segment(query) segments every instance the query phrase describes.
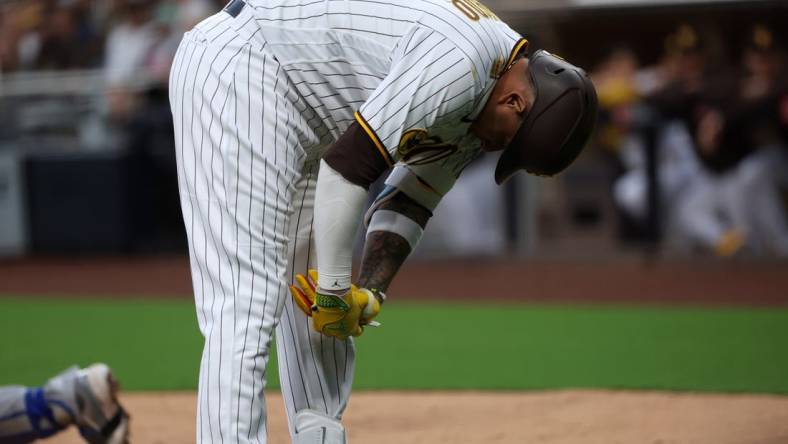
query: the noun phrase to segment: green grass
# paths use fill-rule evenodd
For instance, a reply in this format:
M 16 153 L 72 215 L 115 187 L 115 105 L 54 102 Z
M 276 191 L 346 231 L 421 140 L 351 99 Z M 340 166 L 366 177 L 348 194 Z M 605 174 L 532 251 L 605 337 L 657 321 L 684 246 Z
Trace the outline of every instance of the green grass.
M 0 299 L 0 383 L 40 384 L 55 372 L 74 364 L 84 365 L 103 360 L 111 365 L 126 389 L 183 389 L 196 387 L 201 347 L 201 338 L 197 326 L 193 304 L 183 301 L 149 301 L 139 300 L 119 301 L 23 299 Z
M 788 309 L 727 309 L 506 305 L 426 304 L 388 303 L 381 317 L 382 328 L 370 329 L 357 341 L 358 359 L 355 387 L 367 389 L 541 389 L 581 387 L 788 393 Z M 191 389 L 196 386 L 201 346 L 193 305 L 185 301 L 115 301 L 0 298 L 0 384 L 39 384 L 57 371 L 74 363 L 83 365 L 100 360 L 112 365 L 127 390 Z M 270 367 L 269 386 L 278 386 L 276 368 Z

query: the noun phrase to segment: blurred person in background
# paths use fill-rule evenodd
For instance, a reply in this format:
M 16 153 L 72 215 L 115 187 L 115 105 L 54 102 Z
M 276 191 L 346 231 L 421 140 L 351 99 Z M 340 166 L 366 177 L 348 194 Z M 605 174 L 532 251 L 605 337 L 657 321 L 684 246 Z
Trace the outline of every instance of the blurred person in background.
M 167 92 L 168 76 L 174 55 L 183 33 L 215 10 L 205 0 L 121 0 L 116 5 L 119 23 L 110 33 L 107 39 L 105 72 L 107 83 L 108 120 L 113 127 L 117 145 L 125 147 L 131 154 L 134 167 L 141 173 L 135 176 L 140 211 L 135 212 L 140 229 L 139 242 L 147 247 L 166 250 L 183 247 L 182 219 L 177 188 L 173 127 Z
M 758 24 L 750 32 L 741 53 L 741 72 L 732 88 L 727 88 L 715 96 L 711 93 L 696 110 L 697 125 L 694 136 L 703 168 L 696 181 L 698 185 L 684 197 L 682 219 L 690 235 L 702 240 L 720 239 L 716 246 L 716 253 L 726 256 L 743 250 L 750 254 L 788 256 L 788 221 L 779 188 L 786 186 L 786 168 L 788 164 L 785 135 L 786 119 L 780 111 L 788 92 L 781 53 L 770 29 Z
M 155 243 L 160 231 L 159 215 L 168 213 L 167 205 L 177 205 L 171 199 L 175 185 L 173 180 L 166 181 L 168 176 L 174 177 L 174 156 L 170 154 L 173 144 L 171 117 L 160 104 L 166 101 L 166 93 L 156 81 L 155 71 L 151 67 L 151 58 L 157 47 L 168 38 L 168 29 L 156 20 L 155 11 L 159 2 L 155 0 L 117 0 L 111 12 L 114 19 L 107 37 L 105 48 L 104 76 L 105 80 L 105 122 L 108 130 L 109 146 L 117 147 L 128 153 L 129 165 L 133 172 L 135 193 L 133 224 L 136 228 L 135 236 L 137 244 L 147 246 Z M 174 224 L 180 220 L 176 218 Z
M 633 115 L 642 98 L 643 93 L 637 85 L 639 62 L 634 52 L 625 46 L 612 49 L 609 53 L 597 66 L 590 75 L 597 89 L 600 107 L 595 138 L 595 144 L 608 164 L 612 165 L 611 170 L 615 204 L 624 211 L 619 211 L 619 233 L 624 240 L 634 240 L 639 236 L 646 217 L 646 208 L 645 169 L 642 142 L 636 130 Z M 617 195 L 618 190 L 624 190 L 627 194 Z M 617 185 L 622 183 L 626 186 Z
M 109 115 L 114 122 L 126 122 L 137 108 L 136 94 L 145 88 L 151 76 L 146 68 L 146 64 L 154 46 L 165 37 L 162 30 L 154 20 L 153 12 L 156 0 L 122 0 L 116 4 L 118 20 L 109 33 L 106 40 L 104 70 L 107 91 L 106 95 Z
M 151 105 L 168 107 L 165 90 L 168 80 L 170 66 L 182 34 L 213 11 L 211 5 L 205 0 L 120 0 L 114 5 L 118 23 L 112 27 L 107 37 L 104 68 L 107 89 L 106 96 L 110 120 L 122 126 L 137 117 L 147 114 Z
M 600 90 L 600 100 L 605 109 L 597 143 L 615 155 L 621 171 L 612 188 L 614 202 L 621 213 L 621 232 L 625 239 L 644 236 L 649 216 L 646 152 L 646 142 L 643 131 L 644 127 L 656 124 L 657 179 L 660 192 L 661 224 L 666 225 L 669 239 L 677 212 L 676 205 L 680 195 L 690 187 L 699 168 L 690 133 L 691 115 L 688 111 L 694 107 L 705 84 L 706 59 L 699 36 L 694 28 L 688 25 L 682 25 L 665 39 L 665 52 L 658 65 L 640 68 L 634 53 L 626 49 L 615 50 L 600 66 L 594 76 Z
M 613 189 L 614 201 L 626 216 L 643 225 L 649 215 L 644 133 L 638 127 L 638 119 L 648 122 L 658 119 L 656 138 L 657 168 L 661 218 L 667 244 L 673 250 L 687 252 L 710 252 L 722 257 L 732 256 L 744 250 L 750 253 L 786 255 L 786 219 L 778 188 L 784 180 L 785 152 L 778 107 L 786 89 L 781 83 L 780 57 L 770 31 L 762 26 L 755 27 L 742 54 L 743 70 L 739 75 L 711 63 L 711 49 L 694 27 L 683 25 L 667 37 L 665 55 L 657 67 L 635 71 L 635 56 L 625 51 L 613 52 L 594 74 L 607 117 L 598 141 L 615 151 L 626 172 L 616 180 Z M 646 119 L 637 117 L 644 111 Z
M 11 2 L 0 6 L 0 67 L 4 72 L 8 72 L 23 69 L 32 69 L 40 49 L 40 37 L 39 33 L 45 6 L 43 1 L 32 0 L 27 2 Z
M 710 90 L 720 91 L 729 86 L 730 75 L 712 62 L 708 36 L 703 39 L 696 27 L 684 24 L 666 38 L 665 53 L 660 68 L 662 83 L 646 97 L 646 105 L 656 112 L 661 120 L 656 142 L 658 183 L 664 230 L 664 239 L 671 250 L 686 253 L 713 251 L 725 255 L 738 240 L 734 231 L 726 230 L 702 232 L 694 228 L 704 219 L 693 214 L 691 206 L 695 204 L 689 196 L 700 195 L 698 191 L 704 189 L 704 183 L 699 180 L 703 167 L 698 157 L 692 135 L 696 125 L 695 114 L 703 99 Z
M 636 78 L 639 64 L 636 56 L 632 50 L 625 47 L 613 49 L 609 54 L 596 68 L 591 75 L 598 92 L 600 109 L 596 141 L 597 145 L 606 151 L 615 154 L 621 150 L 626 138 L 631 132 L 633 106 L 640 100 L 642 93 L 638 87 Z
M 102 38 L 100 31 L 92 20 L 90 0 L 48 0 L 44 1 L 13 2 L 6 5 L 2 10 L 2 25 L 0 33 L 0 61 L 4 71 L 27 70 L 56 70 L 90 68 L 98 65 Z
M 40 29 L 41 42 L 40 49 L 34 68 L 54 70 L 71 69 L 92 67 L 97 65 L 100 51 L 101 37 L 98 30 L 91 23 L 89 14 L 90 2 L 83 0 L 60 0 L 51 3 L 46 9 Z
M 12 3 L 0 4 L 0 71 L 5 72 L 9 72 L 16 68 L 18 64 L 18 55 L 17 46 L 20 38 L 27 29 L 21 25 L 23 21 L 18 6 Z M 33 2 L 29 2 L 27 7 L 32 7 Z M 28 28 L 32 27 L 28 25 Z
M 167 85 L 170 66 L 182 34 L 215 10 L 212 4 L 205 0 L 118 0 L 115 4 L 115 13 L 118 23 L 113 26 L 107 37 L 104 69 L 108 88 L 112 91 L 139 91 L 147 88 Z
M 103 62 L 103 46 L 105 42 L 105 23 L 103 19 L 101 3 L 94 0 L 61 0 L 62 4 L 71 4 L 71 12 L 75 22 L 75 28 L 78 38 L 78 45 L 79 50 L 82 54 L 80 63 L 80 67 L 89 68 L 99 68 Z

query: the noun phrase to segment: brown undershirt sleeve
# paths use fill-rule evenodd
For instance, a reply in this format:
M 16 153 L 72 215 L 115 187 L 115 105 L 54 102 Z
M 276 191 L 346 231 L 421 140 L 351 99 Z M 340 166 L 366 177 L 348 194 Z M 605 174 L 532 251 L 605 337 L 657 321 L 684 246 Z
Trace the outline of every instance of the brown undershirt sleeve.
M 323 157 L 324 161 L 349 181 L 366 189 L 374 182 L 390 167 L 376 147 L 370 137 L 357 122 L 353 122 L 350 126 L 328 150 Z

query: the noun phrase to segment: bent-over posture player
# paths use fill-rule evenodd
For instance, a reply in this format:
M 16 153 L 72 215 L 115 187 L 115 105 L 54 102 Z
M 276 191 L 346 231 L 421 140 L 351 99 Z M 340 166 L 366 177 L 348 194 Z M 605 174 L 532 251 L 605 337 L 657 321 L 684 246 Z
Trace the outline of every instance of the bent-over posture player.
M 174 118 L 181 200 L 188 237 L 198 322 L 205 339 L 199 381 L 197 441 L 209 443 L 266 442 L 264 386 L 271 339 L 276 330 L 280 377 L 293 443 L 346 443 L 345 431 L 340 421 L 350 395 L 355 357 L 352 337 L 359 334 L 378 312 L 389 282 L 417 240 L 435 207 L 463 169 L 481 150 L 504 150 L 494 176 L 499 184 L 520 168 L 541 175 L 556 174 L 578 155 L 592 128 L 596 106 L 595 92 L 583 71 L 542 50 L 526 57 L 527 42 L 476 0 L 233 0 L 220 12 L 202 22 L 184 36 L 171 71 L 170 100 Z M 370 211 L 365 255 L 357 287 L 351 291 L 351 256 L 354 233 L 362 219 L 368 186 L 393 165 L 386 189 Z M 301 276 L 291 299 L 287 289 L 298 273 L 316 267 L 315 283 Z

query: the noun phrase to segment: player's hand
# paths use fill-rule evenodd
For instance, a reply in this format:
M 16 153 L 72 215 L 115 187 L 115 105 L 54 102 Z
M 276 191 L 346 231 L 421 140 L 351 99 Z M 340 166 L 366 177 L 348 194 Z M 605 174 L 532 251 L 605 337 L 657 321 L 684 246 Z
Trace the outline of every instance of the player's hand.
M 296 304 L 306 315 L 312 317 L 315 330 L 329 336 L 346 339 L 350 336 L 360 336 L 363 332 L 363 327 L 367 325 L 374 326 L 380 325 L 372 320 L 380 313 L 380 303 L 375 297 L 372 291 L 352 285 L 350 290 L 344 295 L 337 295 L 320 292 L 317 288 L 317 270 L 309 270 L 307 276 L 299 274 L 295 276 L 298 286 L 291 285 L 290 290 Z

